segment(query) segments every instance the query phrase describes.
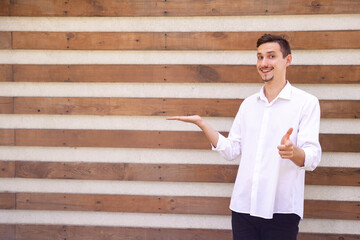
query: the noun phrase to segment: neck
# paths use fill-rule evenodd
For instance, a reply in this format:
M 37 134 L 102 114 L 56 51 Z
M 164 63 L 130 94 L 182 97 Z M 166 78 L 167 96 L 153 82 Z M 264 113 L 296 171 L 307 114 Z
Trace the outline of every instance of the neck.
M 268 100 L 269 103 L 273 101 L 278 95 L 285 86 L 286 84 L 286 80 L 284 80 L 280 83 L 276 84 L 275 85 L 273 81 L 265 83 L 264 91 L 265 95 Z

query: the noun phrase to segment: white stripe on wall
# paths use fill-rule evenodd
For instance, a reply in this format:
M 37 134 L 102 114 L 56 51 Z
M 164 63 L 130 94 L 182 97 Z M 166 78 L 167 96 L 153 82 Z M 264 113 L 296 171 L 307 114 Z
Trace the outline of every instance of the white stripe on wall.
M 7 114 L 2 114 L 0 117 L 0 128 L 16 128 L 55 129 L 92 129 L 115 130 L 133 130 L 186 131 L 201 131 L 198 127 L 192 124 L 176 121 L 168 121 L 165 116 L 156 117 L 152 116 L 113 116 L 73 115 L 63 116 L 65 115 L 29 115 Z M 360 121 L 356 119 L 322 119 L 321 124 L 320 133 L 356 134 L 360 134 Z M 205 120 L 209 122 L 212 127 L 218 131 L 229 131 L 232 125 L 233 118 L 212 118 L 204 117 Z
M 225 83 L 221 84 L 217 83 L 44 83 L 0 82 L 0 96 L 16 96 L 63 97 L 123 97 L 142 98 L 146 97 L 155 98 L 206 98 L 239 99 L 245 98 L 260 91 L 262 84 L 243 84 Z M 330 99 L 356 100 L 360 100 L 360 84 L 338 84 L 334 85 L 306 84 L 295 84 L 295 86 L 306 91 L 320 99 Z
M 49 224 L 72 225 L 120 226 L 127 227 L 175 228 L 202 229 L 231 229 L 231 220 L 230 216 L 189 215 L 173 214 L 121 213 L 91 212 L 64 212 L 58 211 L 54 212 L 50 211 L 22 211 L 2 210 L 0 213 L 0 223 L 13 224 Z M 354 234 L 359 234 L 358 221 L 344 220 L 329 220 L 305 219 L 300 222 L 300 232 L 314 232 L 331 233 Z
M 232 192 L 233 183 L 210 183 L 188 182 L 165 182 L 121 181 L 91 180 L 61 180 L 49 179 L 23 179 L 19 178 L 9 179 L 5 178 L 1 180 L 0 191 L 17 192 L 64 193 L 99 194 L 141 195 L 166 196 L 188 196 L 211 197 L 230 197 Z M 360 201 L 360 190 L 358 187 L 340 186 L 318 186 L 306 185 L 305 190 L 305 199 L 343 201 Z
M 168 149 L 114 148 L 74 148 L 52 147 L 3 147 L 0 147 L 0 160 L 6 161 L 8 160 L 17 161 L 41 161 L 54 162 L 58 161 L 63 162 L 95 162 L 118 163 L 136 163 L 159 164 L 169 163 L 174 164 L 210 164 L 235 165 L 239 163 L 240 157 L 233 161 L 227 161 L 219 154 L 210 150 L 186 150 Z M 319 166 L 326 167 L 343 167 L 360 168 L 360 153 L 340 153 L 326 152 L 322 154 L 322 159 Z
M 256 51 L 247 50 L 241 51 L 162 51 L 110 51 L 98 50 L 94 51 L 86 50 L 0 50 L 0 64 L 256 64 Z M 296 50 L 292 51 L 293 57 L 293 65 L 360 65 L 360 49 L 338 49 L 336 50 Z
M 296 15 L 292 16 L 288 15 L 266 16 L 256 16 L 192 17 L 135 17 L 38 17 L 0 17 L 0 31 L 62 31 L 91 32 L 191 32 L 200 32 L 205 31 L 209 32 L 226 31 L 230 32 L 235 31 L 275 31 L 305 31 L 328 30 L 350 30 L 359 29 L 360 21 L 359 14 L 347 15 L 342 15 Z
M 57 193 L 109 194 L 136 195 L 169 196 L 191 196 L 214 197 L 230 197 L 232 191 L 233 185 L 232 183 L 210 183 L 188 182 L 166 182 L 134 181 L 122 181 L 90 180 L 59 180 L 37 179 L 19 179 L 21 178 L 7 179 L 5 178 L 1 180 L 0 191 L 19 192 L 34 192 Z

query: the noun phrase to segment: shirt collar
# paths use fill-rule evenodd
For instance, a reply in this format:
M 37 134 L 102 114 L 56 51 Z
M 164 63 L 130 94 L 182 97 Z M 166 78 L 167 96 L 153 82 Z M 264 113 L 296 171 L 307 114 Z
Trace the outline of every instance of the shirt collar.
M 274 100 L 273 103 L 276 99 L 280 98 L 288 100 L 292 99 L 291 98 L 291 92 L 292 86 L 289 81 L 287 81 L 285 86 Z M 258 97 L 259 99 L 264 101 L 266 102 L 268 101 L 265 95 L 264 90 L 264 86 L 263 86 L 260 91 Z

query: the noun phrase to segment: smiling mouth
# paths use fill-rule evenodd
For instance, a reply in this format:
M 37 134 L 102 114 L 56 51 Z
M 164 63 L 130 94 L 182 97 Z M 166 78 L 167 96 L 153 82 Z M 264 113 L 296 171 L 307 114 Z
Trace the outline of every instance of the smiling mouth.
M 268 73 L 272 71 L 274 69 L 272 68 L 260 68 L 260 71 L 263 73 Z

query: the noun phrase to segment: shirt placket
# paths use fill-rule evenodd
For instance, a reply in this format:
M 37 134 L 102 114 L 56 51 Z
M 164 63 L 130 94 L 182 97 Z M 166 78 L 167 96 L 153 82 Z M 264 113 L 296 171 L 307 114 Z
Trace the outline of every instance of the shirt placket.
M 266 138 L 270 115 L 271 109 L 271 104 L 267 103 L 264 110 L 263 117 L 261 122 L 260 131 L 255 161 L 253 179 L 253 181 L 251 193 L 251 207 L 250 212 L 253 213 L 257 212 L 258 208 L 257 203 L 258 198 L 262 196 L 259 196 L 259 192 L 261 185 L 260 181 L 259 183 L 260 178 L 261 170 L 263 162 L 262 161 L 263 157 L 264 144 L 266 144 Z

